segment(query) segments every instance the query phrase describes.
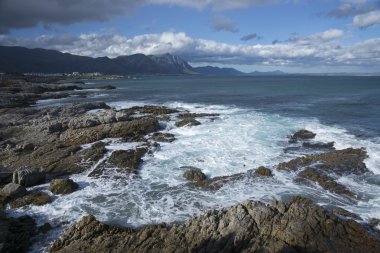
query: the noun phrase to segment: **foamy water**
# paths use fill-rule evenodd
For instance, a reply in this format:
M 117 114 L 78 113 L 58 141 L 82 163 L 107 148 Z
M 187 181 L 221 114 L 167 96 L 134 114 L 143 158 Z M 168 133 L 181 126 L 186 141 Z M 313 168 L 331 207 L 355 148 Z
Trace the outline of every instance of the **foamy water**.
M 294 183 L 295 173 L 275 170 L 274 166 L 280 162 L 294 158 L 296 154 L 287 154 L 282 151 L 289 146 L 286 136 L 304 127 L 318 134 L 315 140 L 324 142 L 335 141 L 335 148 L 340 149 L 351 147 L 366 147 L 369 155 L 365 162 L 371 171 L 380 177 L 380 138 L 366 139 L 359 139 L 338 126 L 327 126 L 312 118 L 292 118 L 229 106 L 177 103 L 167 103 L 166 106 L 202 113 L 220 113 L 219 118 L 200 118 L 201 126 L 178 128 L 174 127 L 174 115 L 172 121 L 163 124 L 164 132 L 175 134 L 176 140 L 172 143 L 161 143 L 161 147 L 151 155 L 146 155 L 139 174 L 134 176 L 119 174 L 115 177 L 94 179 L 87 176 L 92 169 L 81 174 L 70 177 L 80 184 L 80 189 L 72 194 L 56 197 L 52 203 L 40 207 L 34 206 L 8 211 L 15 216 L 28 214 L 37 219 L 39 225 L 49 222 L 58 227 L 45 236 L 40 236 L 32 251 L 39 252 L 67 226 L 87 214 L 94 214 L 99 220 L 112 224 L 136 227 L 147 224 L 165 222 L 179 222 L 209 209 L 224 207 L 250 199 L 267 202 L 274 198 L 286 199 L 295 194 L 304 195 L 325 206 L 336 205 L 358 214 L 364 219 L 380 218 L 380 179 L 371 181 L 368 177 L 346 176 L 338 180 L 359 195 L 361 200 L 356 203 L 318 187 L 301 185 Z M 200 168 L 209 177 L 230 175 L 256 168 L 263 165 L 271 168 L 275 176 L 271 178 L 250 178 L 229 183 L 216 191 L 206 191 L 182 186 L 186 183 L 183 176 L 184 170 L 180 166 L 194 166 Z M 106 139 L 108 153 L 106 157 L 114 150 L 134 148 L 144 143 L 124 143 L 117 139 Z M 119 109 L 142 104 L 131 102 L 114 102 L 109 105 Z M 48 184 L 35 187 L 47 191 Z

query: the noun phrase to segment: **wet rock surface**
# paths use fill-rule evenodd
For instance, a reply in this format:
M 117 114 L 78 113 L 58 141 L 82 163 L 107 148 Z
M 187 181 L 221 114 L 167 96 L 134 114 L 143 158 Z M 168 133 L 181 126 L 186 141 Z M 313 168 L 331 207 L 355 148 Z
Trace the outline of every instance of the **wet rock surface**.
M 167 225 L 163 224 L 153 225 L 138 229 L 119 228 L 103 224 L 96 220 L 94 216 L 86 216 L 76 224 L 64 232 L 60 239 L 54 242 L 51 248 L 51 252 L 154 252 L 291 252 L 335 252 L 358 253 L 362 252 L 371 253 L 377 252 L 380 247 L 379 238 L 369 232 L 360 224 L 352 220 L 343 220 L 332 213 L 299 197 L 298 200 L 287 204 L 275 201 L 268 205 L 258 202 L 250 201 L 224 209 L 211 211 L 201 216 L 193 218 L 182 224 Z
M 175 123 L 175 126 L 178 127 L 182 127 L 186 126 L 188 127 L 200 125 L 202 124 L 198 121 L 192 118 L 187 118 L 185 119 L 184 119 Z
M 18 184 L 12 183 L 8 183 L 10 184 L 5 185 L 0 192 L 0 194 L 6 198 L 11 199 L 12 199 L 25 196 L 27 193 L 27 192 L 26 188 Z
M 325 189 L 332 192 L 350 197 L 354 197 L 354 193 L 353 193 L 345 186 L 341 184 L 336 182 L 333 178 L 327 175 L 321 170 L 313 168 L 307 168 L 298 174 L 302 178 L 310 180 L 316 183 Z
M 30 167 L 24 166 L 14 171 L 13 176 L 12 182 L 27 187 L 34 186 L 40 184 L 44 182 L 46 177 L 45 172 L 42 171 L 38 168 L 34 167 Z
M 153 134 L 152 135 L 149 139 L 149 140 L 157 142 L 173 142 L 175 140 L 175 136 L 173 134 L 167 133 L 158 132 Z
M 273 174 L 270 169 L 269 169 L 265 167 L 261 166 L 262 167 L 257 168 L 254 173 L 261 176 L 272 177 L 273 177 Z
M 276 168 L 280 170 L 285 170 L 294 171 L 301 168 L 305 167 L 310 166 L 331 172 L 333 172 L 339 175 L 356 174 L 361 174 L 369 172 L 363 160 L 368 157 L 365 149 L 358 149 L 348 148 L 341 150 L 334 151 L 318 154 L 313 154 L 300 157 L 291 160 L 287 162 L 280 163 Z
M 290 143 L 292 143 L 296 142 L 300 140 L 309 140 L 315 138 L 316 134 L 308 130 L 304 129 L 298 131 L 292 135 L 288 137 Z
M 42 192 L 34 192 L 27 195 L 17 199 L 9 203 L 10 207 L 13 208 L 19 208 L 28 205 L 35 205 L 39 206 L 47 204 L 52 202 L 52 200 L 50 196 L 46 193 Z
M 70 179 L 53 179 L 49 187 L 50 191 L 55 194 L 69 194 L 77 190 L 79 186 L 77 183 Z
M 203 173 L 201 169 L 194 167 L 188 166 L 184 166 L 180 169 L 186 170 L 183 175 L 183 177 L 189 181 L 194 182 L 200 182 L 206 179 L 207 178 L 205 174 Z
M 15 252 L 20 253 L 27 252 L 30 246 L 30 238 L 36 234 L 36 224 L 32 217 L 27 216 L 23 216 L 18 218 L 8 218 L 0 217 L 0 252 L 11 253 Z

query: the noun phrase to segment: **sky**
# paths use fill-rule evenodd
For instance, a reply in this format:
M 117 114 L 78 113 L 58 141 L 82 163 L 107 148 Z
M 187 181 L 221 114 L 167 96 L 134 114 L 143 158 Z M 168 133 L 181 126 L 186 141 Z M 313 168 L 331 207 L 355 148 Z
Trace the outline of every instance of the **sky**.
M 171 53 L 180 56 L 194 66 L 206 66 L 233 67 L 245 72 L 282 70 L 291 73 L 380 73 L 380 0 L 202 0 L 39 0 L 0 0 L 0 45 L 52 49 L 74 54 L 95 57 L 107 56 L 111 58 L 138 53 L 151 54 Z

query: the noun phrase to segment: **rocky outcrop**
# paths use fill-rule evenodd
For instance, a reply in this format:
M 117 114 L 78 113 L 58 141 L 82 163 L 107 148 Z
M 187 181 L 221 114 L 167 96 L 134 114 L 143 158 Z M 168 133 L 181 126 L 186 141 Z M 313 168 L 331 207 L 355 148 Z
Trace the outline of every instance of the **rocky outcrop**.
M 183 177 L 189 181 L 194 182 L 200 182 L 206 179 L 207 178 L 205 174 L 203 173 L 201 169 L 195 167 L 189 166 L 184 166 L 180 168 L 186 170 L 183 175 Z
M 216 117 L 220 116 L 219 114 L 209 113 L 182 113 L 176 116 L 178 117 L 176 118 L 183 119 L 194 118 L 192 119 L 199 117 Z
M 289 170 L 294 171 L 301 168 L 312 166 L 312 167 L 335 173 L 339 175 L 356 174 L 361 174 L 369 172 L 363 160 L 368 157 L 365 149 L 358 149 L 348 148 L 341 150 L 333 151 L 320 154 L 315 154 L 307 155 L 302 157 L 296 158 L 287 162 L 280 163 L 277 167 L 277 169 L 282 170 Z
M 320 207 L 300 198 L 288 204 L 274 201 L 268 206 L 260 202 L 250 201 L 224 209 L 211 211 L 199 217 L 192 218 L 183 224 L 167 225 L 163 224 L 157 225 L 152 225 L 139 229 L 119 228 L 103 224 L 98 221 L 92 216 L 87 216 L 66 231 L 59 240 L 55 241 L 51 248 L 51 252 L 162 252 L 298 252 L 314 252 L 377 253 L 380 246 L 380 240 L 376 234 L 368 232 L 363 226 L 352 220 L 343 220 L 332 213 Z
M 26 195 L 27 193 L 27 191 L 25 187 L 18 184 L 13 183 L 9 183 L 3 187 L 0 193 L 2 196 L 8 199 L 12 199 L 21 197 Z
M 196 126 L 201 124 L 200 122 L 192 118 L 187 118 L 185 119 L 184 119 L 175 123 L 175 126 L 178 127 L 182 127 L 187 126 L 191 127 L 192 126 Z
M 158 132 L 153 134 L 152 134 L 149 140 L 157 142 L 173 142 L 175 140 L 175 136 L 173 134 L 167 133 Z
M 41 172 L 39 168 L 31 167 L 22 167 L 13 172 L 13 177 L 12 182 L 27 187 L 34 186 L 43 183 L 45 180 L 46 176 L 45 172 Z
M 270 169 L 267 168 L 263 166 L 260 166 L 260 167 L 256 169 L 254 173 L 261 176 L 272 177 L 273 177 L 273 174 Z
M 31 237 L 36 234 L 36 223 L 31 217 L 27 216 L 16 218 L 0 218 L 0 252 L 9 253 L 14 252 L 21 253 L 25 252 L 29 249 Z
M 299 175 L 300 177 L 306 179 L 310 180 L 317 183 L 319 185 L 325 189 L 332 192 L 350 197 L 354 197 L 354 194 L 345 186 L 341 184 L 336 182 L 332 177 L 327 175 L 321 170 L 313 168 L 307 168 L 300 172 Z
M 302 142 L 302 146 L 306 148 L 317 149 L 333 149 L 334 147 L 334 142 L 329 142 L 325 143 L 319 142 L 304 142 L 303 144 Z
M 18 198 L 11 202 L 9 204 L 11 208 L 17 208 L 22 207 L 28 205 L 35 205 L 39 206 L 47 204 L 52 202 L 52 200 L 50 196 L 46 193 L 42 192 L 34 192 L 25 196 Z
M 292 143 L 296 142 L 300 140 L 309 140 L 315 138 L 316 134 L 308 130 L 304 129 L 298 131 L 292 135 L 288 137 L 290 143 Z
M 124 171 L 124 172 L 136 174 L 138 171 L 139 167 L 143 161 L 142 158 L 147 152 L 147 148 L 143 147 L 139 147 L 135 149 L 123 150 L 118 150 L 113 152 L 107 161 L 105 161 L 95 168 L 88 176 L 91 177 L 97 177 L 104 176 L 105 174 L 110 168 L 115 167 L 120 171 Z
M 49 188 L 52 193 L 57 194 L 69 194 L 77 190 L 79 186 L 77 183 L 70 179 L 54 179 L 50 184 Z

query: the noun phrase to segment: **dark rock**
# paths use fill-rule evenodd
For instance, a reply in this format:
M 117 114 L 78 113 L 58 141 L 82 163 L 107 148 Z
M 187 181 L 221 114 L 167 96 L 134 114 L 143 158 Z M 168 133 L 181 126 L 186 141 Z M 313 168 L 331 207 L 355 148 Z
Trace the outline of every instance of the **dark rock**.
M 13 183 L 9 183 L 3 187 L 0 193 L 3 196 L 10 199 L 18 198 L 26 195 L 27 193 L 27 191 L 25 187 L 18 184 Z
M 32 217 L 27 216 L 23 216 L 18 218 L 10 218 L 6 219 L 4 218 L 0 219 L 0 251 L 6 253 L 14 253 L 12 252 L 22 253 L 27 252 L 31 243 L 30 242 L 31 237 L 36 234 L 36 224 Z
M 370 226 L 374 228 L 380 225 L 380 219 L 375 218 L 371 218 L 368 223 Z
M 104 155 L 107 151 L 105 143 L 100 141 L 95 143 L 88 149 L 84 151 L 84 158 L 85 160 L 94 161 L 94 162 L 100 160 Z
M 314 202 L 309 199 L 302 196 L 296 195 L 298 196 L 293 196 L 290 201 L 289 203 L 292 204 L 296 204 L 300 206 L 305 206 L 303 207 L 312 206 Z
M 367 156 L 365 149 L 360 149 L 346 148 L 348 149 L 333 151 L 329 152 L 320 154 L 312 154 L 290 160 L 292 161 L 280 163 L 277 167 L 277 169 L 282 170 L 290 170 L 294 171 L 301 168 L 313 165 L 313 167 L 328 171 L 333 172 L 339 175 L 354 174 L 361 174 L 365 173 L 369 171 L 363 161 Z
M 203 173 L 201 169 L 195 167 L 189 166 L 184 166 L 180 168 L 182 169 L 186 169 L 186 170 L 183 175 L 183 177 L 190 181 L 195 182 L 199 182 L 204 180 L 207 178 L 205 174 Z
M 336 214 L 349 218 L 351 218 L 357 220 L 362 220 L 360 216 L 354 213 L 348 211 L 342 208 L 338 207 L 334 207 L 333 211 L 335 215 Z
M 380 240 L 375 235 L 368 232 L 362 225 L 352 220 L 343 220 L 319 206 L 312 204 L 306 205 L 295 202 L 287 204 L 275 202 L 268 206 L 260 202 L 248 201 L 247 202 L 219 210 L 213 210 L 199 217 L 195 217 L 182 224 L 167 225 L 163 224 L 157 225 L 152 225 L 139 229 L 119 228 L 103 224 L 98 221 L 92 216 L 86 216 L 70 228 L 57 240 L 52 244 L 51 252 L 187 252 L 265 252 L 269 253 L 286 252 L 313 252 L 330 253 L 334 252 L 357 253 L 377 253 L 380 248 Z
M 314 143 L 308 142 L 304 142 L 302 145 L 303 147 L 315 149 L 330 149 L 334 148 L 334 142 L 323 143 L 319 142 Z
M 262 166 L 258 168 L 257 168 L 254 173 L 261 176 L 272 177 L 273 177 L 273 175 L 271 171 L 272 170 L 270 170 L 267 168 Z
M 179 127 L 190 126 L 196 126 L 201 124 L 200 122 L 194 119 L 190 118 L 185 118 L 187 119 L 184 119 L 175 123 L 175 126 Z
M 2 169 L 0 166 L 0 186 L 3 186 L 11 182 L 12 182 L 12 180 L 13 172 L 10 172 L 5 169 Z
M 48 132 L 51 133 L 59 133 L 64 131 L 65 129 L 65 128 L 61 122 L 57 122 L 50 124 L 48 127 Z
M 57 194 L 69 194 L 77 190 L 79 186 L 78 185 L 77 183 L 70 179 L 54 179 L 50 184 L 49 188 L 52 193 Z
M 323 171 L 313 168 L 307 168 L 300 172 L 299 175 L 301 177 L 310 180 L 319 184 L 323 188 L 332 192 L 350 197 L 354 197 L 354 194 L 345 187 L 345 186 L 338 183 L 332 178 L 324 173 Z
M 300 130 L 295 133 L 292 135 L 287 138 L 289 138 L 289 142 L 293 143 L 298 141 L 299 140 L 307 140 L 315 138 L 316 134 L 308 130 L 303 129 L 305 130 Z
M 32 193 L 31 193 L 22 197 L 18 198 L 11 202 L 9 204 L 11 208 L 19 208 L 28 205 L 35 205 L 39 206 L 47 204 L 52 202 L 52 200 L 50 196 L 46 193 L 42 192 L 34 192 Z
M 178 112 L 178 110 L 170 108 L 165 107 L 153 106 L 144 106 L 142 107 L 138 107 L 137 110 L 141 113 L 147 113 L 157 115 L 166 114 L 170 114 Z
M 40 184 L 44 182 L 46 176 L 45 172 L 40 171 L 40 169 L 33 167 L 29 167 L 25 166 L 16 170 L 13 174 L 13 178 L 12 182 L 23 186 L 28 187 Z
M 192 119 L 199 117 L 216 117 L 220 116 L 219 114 L 201 113 L 182 113 L 178 115 L 177 118 L 181 119 L 194 118 Z
M 45 234 L 49 232 L 52 228 L 51 224 L 49 223 L 45 223 L 45 224 L 39 227 L 38 228 L 38 232 L 41 233 Z
M 91 177 L 98 177 L 103 175 L 110 166 L 114 166 L 120 169 L 129 173 L 136 173 L 140 165 L 143 161 L 141 158 L 147 153 L 147 149 L 142 147 L 134 149 L 114 151 L 111 155 L 107 162 L 101 164 L 91 172 L 88 176 Z
M 156 142 L 173 142 L 175 139 L 174 135 L 169 133 L 156 132 L 158 133 L 154 133 L 149 139 Z

